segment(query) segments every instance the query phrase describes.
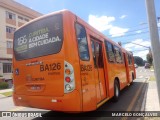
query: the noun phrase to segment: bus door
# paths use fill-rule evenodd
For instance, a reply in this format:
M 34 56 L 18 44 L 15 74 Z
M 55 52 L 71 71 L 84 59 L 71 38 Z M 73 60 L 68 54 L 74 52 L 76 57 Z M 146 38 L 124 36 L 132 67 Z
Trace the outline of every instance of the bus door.
M 106 88 L 105 84 L 106 86 L 105 82 L 104 71 L 103 54 L 102 47 L 102 43 L 93 39 L 92 37 L 91 39 L 91 44 L 93 57 L 94 65 L 94 77 L 96 85 L 94 86 L 96 87 L 97 103 L 98 103 L 102 100 L 106 98 Z
M 126 72 L 127 84 L 129 83 L 129 71 L 128 64 L 127 57 L 125 53 L 123 53 L 125 66 L 126 70 Z

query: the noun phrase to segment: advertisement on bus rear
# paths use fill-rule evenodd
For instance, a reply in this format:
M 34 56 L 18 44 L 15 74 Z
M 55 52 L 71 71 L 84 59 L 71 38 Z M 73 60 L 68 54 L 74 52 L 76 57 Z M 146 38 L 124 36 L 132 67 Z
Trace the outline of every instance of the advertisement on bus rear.
M 18 60 L 20 60 L 32 58 L 58 53 L 61 49 L 63 40 L 63 30 L 62 19 L 62 15 L 55 15 L 49 17 L 43 18 L 35 22 L 29 24 L 16 31 L 14 35 L 14 50 L 15 58 Z

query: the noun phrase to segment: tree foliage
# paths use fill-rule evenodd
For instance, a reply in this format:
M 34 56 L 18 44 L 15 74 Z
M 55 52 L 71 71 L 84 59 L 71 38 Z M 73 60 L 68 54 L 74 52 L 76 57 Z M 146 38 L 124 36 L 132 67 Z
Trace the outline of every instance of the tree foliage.
M 9 84 L 8 86 L 8 83 L 4 82 L 0 82 L 0 89 L 4 89 L 8 88 Z
M 139 66 L 144 66 L 144 61 L 141 57 L 137 56 L 134 56 L 134 60 L 135 64 L 137 64 Z
M 150 54 L 149 52 L 146 56 L 147 62 L 151 64 L 152 66 L 153 58 L 151 52 Z

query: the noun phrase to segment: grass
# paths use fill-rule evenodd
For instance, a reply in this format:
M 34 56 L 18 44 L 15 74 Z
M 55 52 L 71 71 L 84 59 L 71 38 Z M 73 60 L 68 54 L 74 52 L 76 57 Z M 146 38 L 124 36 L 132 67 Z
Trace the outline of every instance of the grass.
M 155 81 L 155 76 L 151 76 L 149 80 L 151 81 Z
M 159 120 L 159 117 L 144 117 L 144 120 Z
M 0 93 L 1 94 L 7 97 L 12 96 L 12 91 L 8 92 L 2 93 Z
M 151 65 L 150 70 L 154 70 L 154 67 L 152 66 Z

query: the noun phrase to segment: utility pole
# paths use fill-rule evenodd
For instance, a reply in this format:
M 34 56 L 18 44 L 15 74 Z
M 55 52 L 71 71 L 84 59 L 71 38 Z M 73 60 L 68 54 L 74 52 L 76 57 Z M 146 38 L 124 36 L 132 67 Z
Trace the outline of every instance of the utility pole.
M 160 44 L 158 31 L 156 17 L 155 11 L 154 0 L 146 0 L 146 5 L 148 17 L 149 26 L 150 34 L 151 42 L 153 57 L 153 61 L 154 65 L 155 73 L 157 84 L 158 91 L 159 101 L 160 103 L 160 53 L 159 55 L 160 51 Z
M 158 22 L 160 23 L 160 17 L 157 17 Z

